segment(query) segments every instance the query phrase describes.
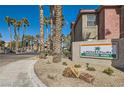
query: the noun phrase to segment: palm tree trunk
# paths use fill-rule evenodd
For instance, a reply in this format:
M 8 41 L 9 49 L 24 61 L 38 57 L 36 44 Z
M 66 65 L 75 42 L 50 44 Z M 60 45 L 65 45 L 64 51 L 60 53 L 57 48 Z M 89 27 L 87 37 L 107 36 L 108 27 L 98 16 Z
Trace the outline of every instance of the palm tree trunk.
M 41 40 L 40 38 L 41 42 L 41 51 L 44 51 L 44 22 L 43 17 L 44 19 L 43 14 L 43 6 L 40 6 L 40 34 Z
M 20 33 L 18 28 L 18 40 L 17 38 L 18 44 L 18 51 L 20 47 Z
M 50 49 L 52 53 L 53 50 L 53 36 L 54 26 L 53 22 L 54 10 L 54 6 L 52 6 L 54 5 L 50 6 L 50 29 L 51 27 L 50 36 Z
M 50 50 L 53 50 L 53 41 L 52 43 L 53 39 L 52 40 L 53 32 L 53 20 L 51 15 L 50 24 L 50 29 L 51 27 L 50 36 Z
M 41 50 L 40 58 L 44 58 L 44 21 L 43 10 L 43 6 L 40 5 L 40 38 Z
M 46 38 L 47 44 L 46 42 L 47 48 L 47 52 L 48 50 L 48 25 L 46 25 Z
M 12 50 L 12 33 L 10 27 L 9 25 L 8 30 L 10 34 L 10 50 Z
M 62 17 L 61 19 L 62 15 L 62 7 L 60 5 L 56 5 L 55 16 L 55 36 L 54 37 L 55 39 L 53 45 L 54 43 L 54 51 L 53 62 L 58 63 L 56 62 L 61 62 L 61 37 L 62 23 Z
M 22 45 L 22 50 L 24 50 L 24 33 L 22 37 L 22 43 L 21 41 Z
M 16 48 L 15 51 L 17 55 L 18 53 L 18 38 L 16 30 L 16 27 L 14 27 L 15 38 L 16 42 Z

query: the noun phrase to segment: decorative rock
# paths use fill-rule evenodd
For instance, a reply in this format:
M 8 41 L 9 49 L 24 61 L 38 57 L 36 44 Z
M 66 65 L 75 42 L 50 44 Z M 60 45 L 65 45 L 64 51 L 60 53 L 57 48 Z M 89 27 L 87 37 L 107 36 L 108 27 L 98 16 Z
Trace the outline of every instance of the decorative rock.
M 49 74 L 46 76 L 50 79 L 55 79 L 57 75 L 53 73 Z
M 85 81 L 89 83 L 93 83 L 93 82 L 95 79 L 93 76 L 87 73 L 81 73 L 79 77 L 80 79 Z

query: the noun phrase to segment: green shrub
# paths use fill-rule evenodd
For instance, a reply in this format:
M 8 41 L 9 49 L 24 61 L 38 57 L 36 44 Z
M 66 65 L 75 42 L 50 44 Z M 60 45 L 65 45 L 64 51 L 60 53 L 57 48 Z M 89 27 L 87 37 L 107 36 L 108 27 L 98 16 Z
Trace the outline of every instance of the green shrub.
M 75 64 L 74 67 L 76 68 L 80 68 L 82 66 L 79 64 Z
M 105 73 L 109 75 L 112 75 L 114 72 L 114 70 L 109 67 L 105 69 L 104 69 L 103 73 Z
M 90 71 L 95 71 L 97 70 L 93 67 L 90 67 L 89 64 L 90 63 L 86 63 L 87 70 Z
M 39 55 L 39 59 L 40 58 L 46 59 L 46 57 L 48 54 L 45 50 L 43 51 L 41 51 Z
M 93 67 L 88 67 L 87 70 L 90 71 L 95 71 L 97 70 Z
M 65 66 L 67 66 L 67 63 L 65 62 L 61 63 Z
M 86 63 L 86 67 L 88 68 L 89 67 L 89 63 Z
M 63 50 L 63 53 L 65 57 L 70 57 L 71 56 L 71 52 L 67 49 Z
M 51 64 L 51 62 L 47 61 L 46 64 Z

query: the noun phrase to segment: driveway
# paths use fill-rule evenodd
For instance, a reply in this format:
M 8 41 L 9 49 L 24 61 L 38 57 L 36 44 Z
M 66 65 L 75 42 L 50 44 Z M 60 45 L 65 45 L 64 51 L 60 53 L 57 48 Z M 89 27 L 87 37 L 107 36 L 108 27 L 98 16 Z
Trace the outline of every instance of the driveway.
M 7 64 L 20 60 L 33 57 L 37 55 L 38 54 L 33 54 L 29 53 L 31 54 L 23 54 L 19 55 L 13 54 L 0 54 L 0 67 Z
M 31 58 L 29 58 L 27 59 L 21 60 L 10 63 L 6 65 L 1 66 L 0 69 L 0 86 L 3 87 L 43 87 L 45 86 L 37 77 L 34 72 L 34 65 L 36 62 L 37 61 Z

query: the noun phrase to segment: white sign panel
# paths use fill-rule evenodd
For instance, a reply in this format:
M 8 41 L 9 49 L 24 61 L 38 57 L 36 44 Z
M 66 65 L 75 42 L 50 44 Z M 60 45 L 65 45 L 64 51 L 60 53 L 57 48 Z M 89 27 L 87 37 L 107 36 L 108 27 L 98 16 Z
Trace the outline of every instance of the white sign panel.
M 116 59 L 117 57 L 117 45 L 115 44 L 116 45 L 108 44 L 81 44 L 80 47 L 80 56 L 83 57 L 88 57 L 97 58 L 112 59 Z

